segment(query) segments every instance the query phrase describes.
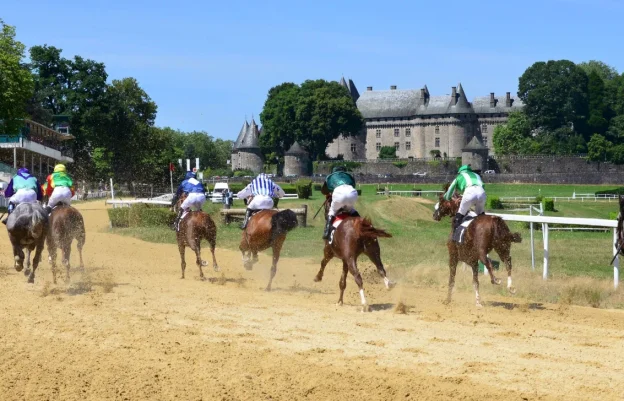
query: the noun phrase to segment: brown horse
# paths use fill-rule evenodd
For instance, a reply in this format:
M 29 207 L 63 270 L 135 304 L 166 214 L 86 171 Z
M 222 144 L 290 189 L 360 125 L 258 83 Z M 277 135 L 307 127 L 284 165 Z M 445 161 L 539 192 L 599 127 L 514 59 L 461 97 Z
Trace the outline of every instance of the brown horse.
M 215 272 L 219 271 L 215 255 L 216 237 L 217 231 L 215 223 L 209 215 L 202 211 L 189 211 L 181 220 L 176 231 L 176 237 L 181 259 L 181 269 L 182 273 L 181 278 L 185 279 L 185 270 L 186 266 L 185 257 L 185 246 L 190 248 L 196 253 L 196 262 L 200 272 L 200 280 L 206 280 L 201 266 L 207 266 L 207 262 L 201 259 L 201 240 L 204 239 L 209 243 L 213 261 L 213 268 Z M 174 211 L 177 211 L 182 203 L 186 198 L 186 194 L 183 194 L 174 207 Z
M 239 247 L 242 254 L 244 268 L 248 270 L 252 269 L 254 263 L 258 261 L 258 252 L 272 247 L 272 263 L 269 282 L 266 288 L 266 292 L 271 290 L 272 281 L 276 274 L 277 265 L 282 247 L 288 232 L 297 227 L 298 223 L 296 215 L 292 210 L 288 209 L 280 211 L 272 209 L 258 211 L 249 220 L 246 229 L 242 231 L 241 241 Z
M 24 268 L 24 260 L 26 260 L 26 268 L 23 273 L 28 277 L 28 283 L 34 283 L 35 273 L 41 259 L 41 255 L 44 247 L 49 225 L 47 213 L 39 203 L 20 203 L 9 216 L 7 220 L 7 229 L 13 250 L 16 271 L 21 272 Z M 32 262 L 33 266 L 32 272 L 30 269 L 30 254 L 35 249 L 35 254 Z M 27 249 L 27 255 L 24 254 L 23 248 Z
M 617 217 L 617 227 L 616 234 L 617 234 L 616 245 L 615 243 L 616 248 L 620 254 L 624 254 L 624 197 L 621 195 L 619 195 L 619 213 Z
M 448 294 L 444 304 L 450 303 L 455 280 L 457 263 L 461 261 L 471 266 L 473 273 L 473 285 L 476 295 L 476 306 L 481 307 L 479 292 L 478 269 L 478 262 L 481 261 L 486 267 L 489 273 L 492 284 L 499 285 L 502 281 L 495 277 L 491 260 L 486 256 L 494 249 L 506 265 L 508 275 L 507 282 L 507 287 L 510 293 L 515 293 L 511 278 L 512 266 L 510 253 L 511 243 L 521 243 L 521 237 L 519 233 L 512 233 L 503 219 L 497 216 L 487 215 L 481 215 L 474 218 L 473 222 L 469 225 L 465 233 L 463 242 L 460 244 L 452 240 L 453 233 L 452 229 L 447 244 L 449 255 L 449 266 L 450 270 Z M 455 216 L 461 203 L 461 197 L 456 195 L 449 201 L 445 200 L 441 193 L 439 202 L 436 206 L 433 216 L 433 220 L 440 221 L 443 216 Z M 447 184 L 445 191 L 449 188 Z
M 74 239 L 77 239 L 77 248 L 79 253 L 80 263 L 80 269 L 84 270 L 84 265 L 82 251 L 86 238 L 83 216 L 78 210 L 70 206 L 60 204 L 53 209 L 49 217 L 49 232 L 47 238 L 47 246 L 53 277 L 53 281 L 56 285 L 56 266 L 57 248 L 60 248 L 62 252 L 62 263 L 66 269 L 65 281 L 69 283 L 70 277 L 70 260 L 71 246 Z
M 343 261 L 343 271 L 339 283 L 340 293 L 338 305 L 343 305 L 343 297 L 346 286 L 346 279 L 349 271 L 359 288 L 362 306 L 362 311 L 370 311 L 364 295 L 363 281 L 357 266 L 357 259 L 363 252 L 374 263 L 379 274 L 383 277 L 385 285 L 389 289 L 392 283 L 387 277 L 380 255 L 380 250 L 378 238 L 391 238 L 392 235 L 383 230 L 374 228 L 369 218 L 353 217 L 349 216 L 343 219 L 340 225 L 334 230 L 332 243 L 325 241 L 324 254 L 319 271 L 313 281 L 318 282 L 322 280 L 325 268 L 331 259 L 337 257 Z M 328 197 L 325 203 L 325 214 L 326 220 L 332 197 Z

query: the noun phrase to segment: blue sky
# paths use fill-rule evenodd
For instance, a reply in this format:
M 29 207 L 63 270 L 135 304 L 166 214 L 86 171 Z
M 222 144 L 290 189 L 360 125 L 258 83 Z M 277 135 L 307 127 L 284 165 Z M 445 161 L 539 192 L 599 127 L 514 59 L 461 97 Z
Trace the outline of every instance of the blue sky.
M 534 61 L 565 58 L 576 62 L 598 59 L 624 71 L 624 54 L 620 51 L 624 30 L 620 21 L 624 3 L 618 0 L 463 1 L 287 1 L 246 2 L 233 0 L 220 2 L 205 1 L 111 0 L 104 2 L 62 1 L 4 1 L 0 18 L 17 28 L 18 39 L 27 45 L 47 44 L 62 48 L 66 58 L 77 54 L 105 63 L 110 80 L 134 76 L 158 105 L 157 125 L 186 130 L 204 130 L 216 137 L 234 140 L 246 116 L 259 116 L 269 88 L 286 81 L 300 83 L 306 79 L 340 80 L 341 75 L 353 79 L 361 93 L 369 86 L 387 90 L 391 84 L 403 88 L 419 88 L 426 84 L 432 95 L 450 94 L 450 87 L 461 82 L 469 98 L 517 91 L 518 77 Z

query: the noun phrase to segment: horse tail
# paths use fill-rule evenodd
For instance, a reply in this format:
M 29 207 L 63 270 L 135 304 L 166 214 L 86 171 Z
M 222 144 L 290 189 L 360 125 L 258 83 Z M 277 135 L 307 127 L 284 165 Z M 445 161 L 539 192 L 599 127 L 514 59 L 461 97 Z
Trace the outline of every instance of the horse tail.
M 522 238 L 520 233 L 510 233 L 510 236 L 508 237 L 512 243 L 520 243 L 522 242 Z
M 390 238 L 393 236 L 384 230 L 375 228 L 372 224 L 369 218 L 364 218 L 359 228 L 359 236 L 363 238 L 369 239 L 384 238 Z
M 274 214 L 271 218 L 271 242 L 272 244 L 277 237 L 290 231 L 298 226 L 298 222 L 296 214 L 291 209 L 287 209 L 278 212 Z
M 33 207 L 31 217 L 31 224 L 29 228 L 29 233 L 32 238 L 39 238 L 43 231 L 40 227 L 42 222 L 44 222 L 48 218 L 42 208 Z
M 517 233 L 512 233 L 506 223 L 502 218 L 498 217 L 497 219 L 497 223 L 495 226 L 495 239 L 500 238 L 506 242 L 508 241 L 514 243 L 522 243 L 522 237 L 520 233 L 516 232 Z

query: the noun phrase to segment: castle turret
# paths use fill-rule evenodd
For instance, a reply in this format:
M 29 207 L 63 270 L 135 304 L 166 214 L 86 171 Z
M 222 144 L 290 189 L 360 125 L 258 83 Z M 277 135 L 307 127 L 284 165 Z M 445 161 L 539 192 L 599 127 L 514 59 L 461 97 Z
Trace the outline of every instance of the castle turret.
M 232 170 L 245 169 L 251 170 L 255 173 L 259 173 L 262 172 L 264 162 L 259 143 L 260 130 L 252 117 L 251 125 L 246 120 L 234 146 L 232 154 Z
M 300 146 L 298 142 L 296 142 L 285 152 L 284 161 L 284 176 L 290 176 L 294 175 L 299 176 L 306 176 L 310 175 L 309 168 L 309 156 L 307 151 Z

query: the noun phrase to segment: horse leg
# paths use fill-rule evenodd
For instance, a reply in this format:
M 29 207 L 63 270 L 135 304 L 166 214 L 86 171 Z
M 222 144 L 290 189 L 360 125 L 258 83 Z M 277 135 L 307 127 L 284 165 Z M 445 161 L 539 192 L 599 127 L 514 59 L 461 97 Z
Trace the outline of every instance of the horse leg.
M 455 279 L 458 261 L 458 257 L 457 250 L 453 247 L 452 249 L 449 244 L 449 277 L 448 292 L 447 297 L 445 301 L 442 302 L 445 304 L 449 304 L 451 301 L 452 294 L 455 282 Z
M 49 232 L 47 242 L 48 255 L 49 253 L 48 261 L 50 262 L 53 278 L 53 283 L 57 285 L 56 270 L 56 265 L 57 249 L 53 239 L 52 238 L 53 234 Z
M 27 248 L 26 252 L 25 261 L 26 267 L 24 271 L 24 275 L 26 276 L 29 276 L 31 272 L 31 249 L 29 248 Z
M 358 286 L 361 299 L 362 308 L 362 312 L 366 312 L 370 311 L 370 307 L 367 303 L 364 293 L 363 280 L 359 271 L 357 267 L 357 262 L 355 257 L 351 257 L 353 258 L 349 258 L 349 262 L 347 264 L 349 270 L 353 276 L 355 281 Z
M 478 262 L 474 262 L 471 265 L 473 273 L 473 286 L 475 291 L 476 301 L 476 306 L 481 309 L 482 305 L 480 301 L 479 289 L 478 272 Z
M 279 260 L 281 249 L 285 240 L 285 235 L 280 235 L 274 242 L 272 248 L 272 263 L 270 275 L 270 279 L 266 291 L 271 291 L 271 286 L 273 278 L 276 274 L 277 264 Z M 257 259 L 257 253 L 254 252 L 254 255 Z
M 368 257 L 375 265 L 380 276 L 383 277 L 384 283 L 387 289 L 389 289 L 395 284 L 387 278 L 387 274 L 381 260 L 379 242 L 375 240 L 368 244 L 364 252 Z
M 202 281 L 206 279 L 205 278 L 202 267 L 204 265 L 204 261 L 202 261 L 201 256 L 201 241 L 198 237 L 197 239 L 194 239 L 194 242 L 192 247 L 191 247 L 194 251 L 196 255 L 196 263 L 200 272 L 200 278 Z
M 500 285 L 501 281 L 501 280 L 495 277 L 493 267 L 491 260 L 487 257 L 487 253 L 485 249 L 483 249 L 479 254 L 479 259 L 484 265 L 487 269 L 490 276 L 491 282 L 492 284 L 496 285 Z
M 185 246 L 179 239 L 178 241 L 178 246 L 181 259 L 181 279 L 185 279 L 185 270 L 186 266 L 185 257 Z
M 253 254 L 252 259 L 252 263 L 257 263 L 259 259 L 258 256 L 258 252 L 256 251 L 252 252 L 249 252 Z
M 28 283 L 34 283 L 35 276 L 35 272 L 40 262 L 43 249 L 44 249 L 44 243 L 45 243 L 44 239 L 40 239 L 39 243 L 37 245 L 35 250 L 35 254 L 33 260 L 33 268 L 28 280 Z
M 516 290 L 512 283 L 512 262 L 510 254 L 509 245 L 504 245 L 496 249 L 497 254 L 500 256 L 501 260 L 505 263 L 508 275 L 507 282 L 507 287 L 508 291 L 512 294 L 516 294 Z
M 85 243 L 86 239 L 85 231 L 83 226 L 82 228 L 81 226 L 81 231 L 77 238 L 77 247 L 79 254 L 80 266 L 80 270 L 83 271 L 84 269 L 84 265 L 82 251 L 83 247 Z
M 210 246 L 210 250 L 212 255 L 213 263 L 213 268 L 215 272 L 219 272 L 219 267 L 217 263 L 215 254 L 216 240 L 216 231 L 208 240 Z
M 314 279 L 314 282 L 321 282 L 324 274 L 324 271 L 326 266 L 333 257 L 333 252 L 330 245 L 326 243 L 324 249 L 324 255 L 322 260 L 320 269 Z
M 65 268 L 66 272 L 65 281 L 67 284 L 70 280 L 70 264 L 71 244 L 71 240 L 67 239 L 66 238 L 66 243 L 62 245 L 61 252 L 62 250 L 62 263 Z
M 343 271 L 339 282 L 340 294 L 339 299 L 337 303 L 338 307 L 343 305 L 343 298 L 344 292 L 346 288 L 346 281 L 349 269 L 347 264 L 344 260 L 343 263 Z
M 15 262 L 14 266 L 17 272 L 21 272 L 24 268 L 23 264 L 25 256 L 23 251 L 19 245 L 13 245 L 14 260 Z

